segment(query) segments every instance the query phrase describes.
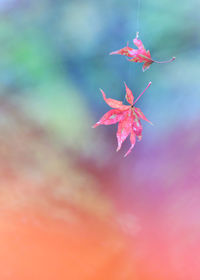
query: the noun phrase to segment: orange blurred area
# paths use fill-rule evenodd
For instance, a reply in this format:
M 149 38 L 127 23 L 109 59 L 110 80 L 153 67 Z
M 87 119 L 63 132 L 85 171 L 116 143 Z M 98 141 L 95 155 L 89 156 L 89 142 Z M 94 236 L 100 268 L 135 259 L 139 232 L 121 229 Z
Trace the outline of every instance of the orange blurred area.
M 20 213 L 8 213 L 0 218 L 0 261 L 1 259 L 0 279 L 13 279 L 17 280 L 30 279 L 108 279 L 132 279 L 133 273 L 133 268 L 126 252 L 124 239 L 116 230 L 102 222 L 94 221 L 90 221 L 85 217 L 84 222 L 78 222 L 75 224 L 59 222 L 49 217 L 33 216 L 31 212 L 25 215 L 27 208 Z

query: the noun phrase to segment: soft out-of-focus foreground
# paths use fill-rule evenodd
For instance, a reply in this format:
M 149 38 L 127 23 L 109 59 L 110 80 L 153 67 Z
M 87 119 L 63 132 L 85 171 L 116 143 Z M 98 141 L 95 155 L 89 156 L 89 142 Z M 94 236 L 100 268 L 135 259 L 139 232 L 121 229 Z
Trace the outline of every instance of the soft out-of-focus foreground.
M 200 54 L 199 13 L 200 3 L 196 0 L 187 1 L 157 0 L 141 0 L 139 9 L 137 0 L 65 1 L 0 0 L 0 194 L 0 280 L 52 280 L 56 279 L 83 280 L 200 280 L 200 175 L 199 171 L 200 161 L 200 107 L 199 64 Z M 133 91 L 136 98 L 150 80 L 153 84 L 137 104 L 154 125 L 143 124 L 143 140 L 137 143 L 132 153 L 126 159 L 122 158 L 129 146 L 128 140 L 117 154 L 116 126 L 103 126 L 92 130 L 92 126 L 108 109 L 99 92 L 100 87 L 112 98 L 124 100 L 124 80 Z M 140 37 L 155 60 L 165 60 L 177 56 L 176 62 L 163 65 L 156 64 L 143 74 L 142 65 L 128 62 L 125 57 L 107 55 L 111 52 L 122 47 L 129 41 L 130 47 L 136 31 L 140 31 Z

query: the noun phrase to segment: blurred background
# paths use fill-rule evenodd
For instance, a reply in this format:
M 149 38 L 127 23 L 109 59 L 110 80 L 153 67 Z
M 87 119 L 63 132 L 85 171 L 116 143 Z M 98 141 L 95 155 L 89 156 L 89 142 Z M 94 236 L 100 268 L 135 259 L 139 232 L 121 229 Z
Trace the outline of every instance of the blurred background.
M 157 0 L 100 0 L 56 0 L 0 0 L 0 210 L 0 280 L 23 280 L 27 279 L 111 280 L 200 280 L 200 274 L 200 128 L 200 101 L 199 78 L 200 45 L 199 16 L 200 2 L 196 0 L 187 1 Z M 151 80 L 153 84 L 137 104 L 154 126 L 143 123 L 143 140 L 137 143 L 133 151 L 126 159 L 122 158 L 130 145 L 128 139 L 117 154 L 116 126 L 101 126 L 95 129 L 90 128 L 109 108 L 100 95 L 99 87 L 110 97 L 124 101 L 124 80 L 136 98 Z M 169 64 L 154 64 L 143 74 L 141 64 L 131 63 L 123 56 L 108 56 L 109 52 L 122 48 L 129 41 L 130 47 L 137 31 L 141 32 L 140 38 L 155 60 L 166 60 L 176 55 L 176 60 Z

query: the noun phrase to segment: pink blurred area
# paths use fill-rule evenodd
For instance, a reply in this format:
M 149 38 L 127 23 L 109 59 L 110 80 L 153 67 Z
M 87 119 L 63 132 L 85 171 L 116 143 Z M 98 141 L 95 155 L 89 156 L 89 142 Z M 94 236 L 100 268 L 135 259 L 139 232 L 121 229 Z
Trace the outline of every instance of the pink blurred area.
M 1 212 L 0 219 L 0 280 L 12 279 L 16 280 L 35 279 L 64 279 L 85 280 L 96 279 L 131 280 L 135 279 L 142 280 L 180 280 L 200 280 L 200 274 L 199 262 L 200 258 L 200 209 L 199 170 L 200 156 L 199 131 L 195 129 L 197 125 L 189 129 L 183 127 L 173 131 L 166 139 L 159 139 L 152 149 L 146 150 L 146 154 L 141 154 L 132 164 L 126 164 L 133 159 L 117 161 L 111 160 L 100 166 L 95 158 L 88 158 L 67 149 L 50 137 L 47 131 L 33 122 L 15 105 L 6 98 L 1 98 L 0 113 L 1 111 L 0 166 L 1 192 L 0 197 Z

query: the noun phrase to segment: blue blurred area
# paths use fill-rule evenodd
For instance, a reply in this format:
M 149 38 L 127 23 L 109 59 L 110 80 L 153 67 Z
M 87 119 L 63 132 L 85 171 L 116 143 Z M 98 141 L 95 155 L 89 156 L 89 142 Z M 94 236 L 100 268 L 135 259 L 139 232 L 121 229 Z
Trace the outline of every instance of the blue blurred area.
M 40 122 L 48 129 L 62 138 L 75 149 L 82 147 L 82 152 L 92 149 L 89 153 L 93 153 L 97 144 L 100 145 L 99 149 L 105 150 L 104 142 L 110 142 L 112 147 L 115 140 L 115 128 L 101 128 L 92 132 L 91 126 L 99 117 L 109 109 L 102 99 L 98 88 L 103 88 L 108 97 L 124 100 L 124 80 L 137 97 L 151 79 L 153 85 L 137 104 L 155 125 L 153 128 L 144 124 L 144 143 L 153 141 L 177 128 L 182 124 L 189 127 L 193 121 L 199 119 L 199 57 L 200 42 L 199 25 L 199 2 L 195 0 L 188 2 L 166 0 L 161 2 L 157 0 L 125 1 L 43 1 L 38 2 L 10 0 L 0 2 L 1 17 L 0 22 L 0 49 L 1 53 L 0 74 L 1 94 L 13 95 L 32 118 Z M 148 71 L 142 73 L 142 65 L 128 62 L 125 57 L 117 56 L 108 56 L 109 52 L 125 46 L 128 40 L 131 47 L 136 31 L 140 31 L 140 37 L 146 48 L 150 50 L 153 58 L 159 60 L 166 60 L 173 56 L 177 57 L 176 61 L 170 64 L 162 65 L 152 65 Z

